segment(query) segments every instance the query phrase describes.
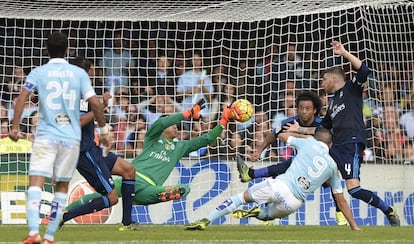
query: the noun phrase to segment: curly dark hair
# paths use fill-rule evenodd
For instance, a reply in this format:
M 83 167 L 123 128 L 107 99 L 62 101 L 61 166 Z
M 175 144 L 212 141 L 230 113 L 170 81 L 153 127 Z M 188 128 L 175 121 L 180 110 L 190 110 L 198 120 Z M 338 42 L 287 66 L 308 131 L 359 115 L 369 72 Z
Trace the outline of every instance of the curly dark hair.
M 299 106 L 300 101 L 311 101 L 313 105 L 313 106 L 316 110 L 316 115 L 319 115 L 322 107 L 322 102 L 320 98 L 316 93 L 308 91 L 304 91 L 297 95 L 296 102 L 296 107 L 300 107 Z

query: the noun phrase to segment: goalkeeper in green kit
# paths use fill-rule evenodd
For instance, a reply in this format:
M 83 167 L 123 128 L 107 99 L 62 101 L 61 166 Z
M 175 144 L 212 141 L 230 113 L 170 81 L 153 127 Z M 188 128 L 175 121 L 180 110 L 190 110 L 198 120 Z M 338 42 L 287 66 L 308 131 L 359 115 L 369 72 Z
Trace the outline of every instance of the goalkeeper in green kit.
M 177 123 L 187 119 L 200 119 L 200 110 L 204 108 L 203 104 L 205 100 L 201 100 L 190 109 L 183 112 L 161 117 L 149 128 L 145 135 L 144 144 L 142 152 L 132 161 L 132 165 L 136 168 L 134 205 L 148 205 L 171 200 L 178 199 L 189 194 L 190 190 L 189 186 L 183 184 L 179 184 L 172 186 L 163 186 L 178 161 L 185 155 L 209 144 L 214 143 L 216 139 L 227 126 L 231 120 L 236 120 L 240 117 L 233 108 L 225 107 L 223 109 L 221 118 L 218 125 L 216 126 L 208 133 L 190 140 L 174 141 L 178 133 Z M 69 212 L 93 199 L 100 197 L 100 193 L 93 193 L 84 196 L 67 206 L 61 225 L 72 218 L 78 217 Z M 117 192 L 121 193 L 122 178 L 114 179 Z

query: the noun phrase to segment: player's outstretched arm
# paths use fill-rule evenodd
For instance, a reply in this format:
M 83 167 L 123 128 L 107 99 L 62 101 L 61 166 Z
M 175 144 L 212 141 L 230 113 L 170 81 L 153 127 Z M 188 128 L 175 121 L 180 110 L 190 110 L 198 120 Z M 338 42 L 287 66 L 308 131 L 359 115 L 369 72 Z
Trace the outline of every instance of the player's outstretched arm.
M 224 128 L 227 127 L 228 123 L 233 120 L 238 120 L 240 116 L 239 117 L 238 113 L 234 110 L 235 109 L 230 107 L 224 106 L 223 107 L 221 118 L 219 122 Z
M 359 70 L 362 64 L 362 62 L 359 58 L 347 51 L 342 43 L 337 41 L 333 41 L 331 44 L 331 45 L 333 48 L 334 53 L 342 56 L 350 62 L 351 62 L 352 66 Z
M 273 132 L 268 132 L 264 140 L 259 146 L 258 148 L 255 148 L 255 152 L 251 155 L 251 161 L 256 161 L 260 158 L 261 154 L 265 148 L 266 148 L 271 144 L 276 141 L 277 138 L 276 137 Z
M 93 112 L 100 128 L 101 138 L 102 143 L 106 148 L 110 148 L 111 144 L 111 143 L 110 139 L 108 135 L 109 131 L 109 127 L 106 123 L 102 106 L 102 104 L 96 96 L 91 96 L 88 100 L 91 106 Z
M 193 107 L 189 109 L 184 111 L 182 114 L 183 114 L 184 119 L 190 119 L 190 118 L 194 119 L 198 119 L 201 117 L 200 112 L 201 110 L 205 108 L 205 101 L 204 99 L 200 99 L 197 103 L 192 106 Z
M 90 123 L 91 122 L 95 119 L 94 113 L 95 112 L 91 111 L 80 116 L 80 120 L 81 126 L 82 127 Z M 103 99 L 102 108 L 105 109 L 108 105 L 108 100 L 112 97 L 109 92 L 105 92 L 102 97 Z
M 350 225 L 351 229 L 354 230 L 360 230 L 355 221 L 350 208 L 345 198 L 344 199 L 343 193 L 335 193 L 334 196 L 338 205 L 339 208 L 342 212 Z
M 314 135 L 316 130 L 316 127 L 301 127 L 297 121 L 294 121 L 294 123 L 288 123 L 285 125 L 283 127 L 284 132 L 296 133 L 306 135 Z

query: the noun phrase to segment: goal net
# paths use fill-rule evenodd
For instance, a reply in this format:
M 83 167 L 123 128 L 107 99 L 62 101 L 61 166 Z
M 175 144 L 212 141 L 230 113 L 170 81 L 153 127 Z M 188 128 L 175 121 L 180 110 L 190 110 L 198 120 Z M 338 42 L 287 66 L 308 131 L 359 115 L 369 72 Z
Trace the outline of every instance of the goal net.
M 221 108 L 239 98 L 247 98 L 255 107 L 254 117 L 246 123 L 230 123 L 228 132 L 222 134 L 215 145 L 192 152 L 179 163 L 165 184 L 189 184 L 193 190 L 186 199 L 150 206 L 135 206 L 133 213 L 134 219 L 142 223 L 182 224 L 206 216 L 210 210 L 227 198 L 245 189 L 247 185 L 239 182 L 234 160 L 235 153 L 241 153 L 248 158 L 270 130 L 278 127 L 284 119 L 296 114 L 295 96 L 302 91 L 312 91 L 320 95 L 326 109 L 328 98 L 320 85 L 322 72 L 328 67 L 337 66 L 344 67 L 348 80 L 356 73 L 347 61 L 334 54 L 329 44 L 334 40 L 342 41 L 347 49 L 369 65 L 371 72 L 364 94 L 364 116 L 367 127 L 368 145 L 364 153 L 365 161 L 361 168 L 364 187 L 375 190 L 382 199 L 397 207 L 403 225 L 413 225 L 414 189 L 407 179 L 413 175 L 414 155 L 413 143 L 414 133 L 413 99 L 414 63 L 413 47 L 414 14 L 412 1 L 373 0 L 369 1 L 354 0 L 260 1 L 251 0 L 237 1 L 108 1 L 52 0 L 46 1 L 0 1 L 0 72 L 2 77 L 0 95 L 1 128 L 0 209 L 1 223 L 25 223 L 24 204 L 30 148 L 36 132 L 38 97 L 33 93 L 24 110 L 20 126 L 25 139 L 16 144 L 8 141 L 7 136 L 13 115 L 13 102 L 19 93 L 25 78 L 32 69 L 47 62 L 48 58 L 44 46 L 49 32 L 56 30 L 68 33 L 70 50 L 67 59 L 72 62 L 77 56 L 84 56 L 92 63 L 91 78 L 97 94 L 109 91 L 113 97 L 106 113 L 107 120 L 112 125 L 115 142 L 114 152 L 130 160 L 141 152 L 146 129 L 162 114 L 183 111 L 187 106 L 202 97 L 208 102 L 201 121 L 180 123 L 178 139 L 190 139 L 203 134 L 213 127 L 219 118 Z M 335 224 L 335 211 L 329 191 L 322 188 L 310 197 L 308 202 L 295 214 L 275 223 L 280 224 Z M 388 225 L 387 220 L 382 213 L 360 201 L 348 199 L 359 225 Z M 274 143 L 263 154 L 259 162 L 249 164 L 256 168 L 279 162 L 291 156 L 292 150 L 280 143 Z M 115 221 L 116 217 L 105 217 L 111 210 L 76 221 L 88 223 Z M 47 213 L 52 185 L 47 183 L 42 213 Z M 199 84 L 190 86 L 186 78 L 191 74 L 204 79 L 201 90 Z M 72 184 L 72 191 L 79 195 L 92 190 L 83 184 L 80 188 Z M 228 217 L 213 223 L 256 223 L 252 220 L 236 221 Z

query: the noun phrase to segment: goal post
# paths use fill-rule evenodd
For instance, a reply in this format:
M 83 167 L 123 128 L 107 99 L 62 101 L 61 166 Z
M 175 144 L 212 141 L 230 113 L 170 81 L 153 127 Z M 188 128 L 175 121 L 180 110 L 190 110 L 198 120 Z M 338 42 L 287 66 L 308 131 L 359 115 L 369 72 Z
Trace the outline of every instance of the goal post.
M 115 153 L 129 159 L 139 154 L 143 141 L 142 136 L 153 121 L 154 113 L 182 112 L 184 99 L 179 95 L 181 75 L 192 68 L 195 56 L 201 58 L 201 69 L 206 71 L 206 82 L 211 81 L 211 87 L 204 92 L 210 110 L 204 115 L 207 119 L 191 124 L 192 133 L 180 133 L 180 139 L 192 138 L 206 132 L 219 118 L 221 108 L 237 98 L 246 98 L 255 105 L 255 117 L 246 123 L 231 123 L 227 134 L 221 136 L 216 144 L 190 154 L 178 164 L 166 184 L 187 183 L 193 190 L 186 199 L 147 207 L 139 206 L 134 208 L 133 217 L 143 223 L 183 224 L 203 216 L 225 199 L 245 189 L 248 185 L 239 183 L 234 160 L 235 151 L 249 154 L 263 140 L 265 133 L 278 126 L 283 119 L 296 114 L 294 99 L 296 94 L 304 90 L 317 92 L 326 103 L 327 99 L 320 85 L 320 76 L 327 67 L 342 66 L 346 71 L 347 78 L 352 78 L 355 73 L 349 63 L 334 54 L 329 43 L 334 40 L 342 41 L 348 50 L 366 62 L 372 71 L 364 95 L 364 115 L 367 126 L 368 146 L 365 152 L 365 161 L 361 168 L 362 184 L 378 192 L 379 196 L 397 207 L 403 225 L 414 225 L 414 190 L 409 181 L 414 165 L 413 128 L 414 117 L 409 117 L 409 112 L 413 110 L 414 68 L 414 4 L 407 0 L 340 0 L 336 1 L 316 0 L 292 1 L 219 0 L 203 1 L 94 1 L 64 0 L 60 1 L 0 1 L 0 68 L 1 138 L 7 139 L 7 128 L 13 116 L 13 99 L 18 95 L 25 77 L 30 71 L 48 60 L 44 45 L 50 31 L 59 30 L 68 34 L 70 50 L 67 57 L 69 61 L 78 56 L 85 56 L 92 62 L 94 72 L 92 80 L 98 95 L 107 90 L 113 93 L 112 105 L 106 112 L 108 121 L 113 126 L 116 142 Z M 1 140 L 0 201 L 0 223 L 19 223 L 10 218 L 24 219 L 24 213 L 11 214 L 20 203 L 27 185 L 27 170 L 30 153 L 25 144 L 13 145 Z M 330 192 L 322 188 L 295 214 L 276 223 L 280 224 L 335 224 Z M 350 205 L 360 225 L 387 225 L 383 214 L 361 202 L 353 199 Z M 30 101 L 25 107 L 21 127 L 29 142 L 34 139 L 37 103 L 36 95 L 32 95 Z M 284 145 L 274 143 L 262 156 L 262 160 L 251 165 L 257 168 L 282 161 L 290 152 Z M 115 217 L 100 218 L 95 215 L 85 222 L 99 222 L 114 221 Z M 118 46 L 122 49 L 116 61 L 108 64 L 111 53 Z M 146 121 L 143 127 L 120 126 L 120 121 L 136 125 L 142 116 Z M 162 82 L 157 76 L 157 70 L 167 66 Z M 77 192 L 87 192 L 91 189 L 83 185 Z M 228 219 L 221 219 L 219 223 L 237 223 Z M 52 192 L 51 183 L 47 183 L 45 192 Z M 132 104 L 137 113 L 129 113 Z M 50 197 L 45 195 L 45 206 Z M 182 123 L 181 129 L 189 128 Z

